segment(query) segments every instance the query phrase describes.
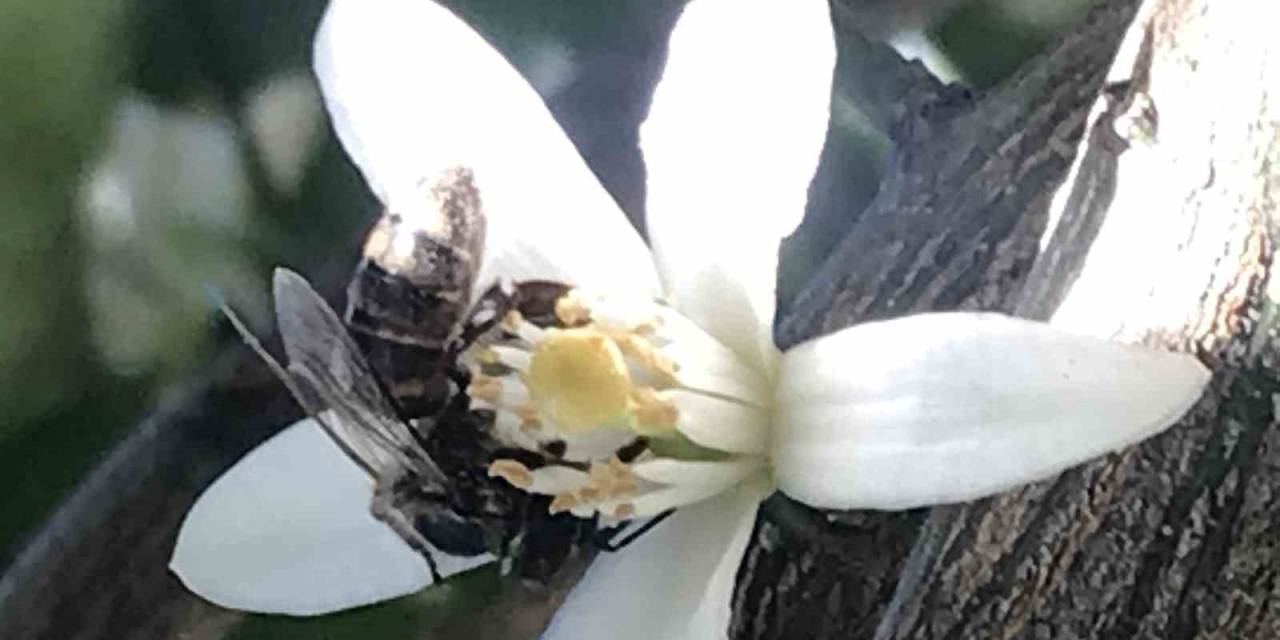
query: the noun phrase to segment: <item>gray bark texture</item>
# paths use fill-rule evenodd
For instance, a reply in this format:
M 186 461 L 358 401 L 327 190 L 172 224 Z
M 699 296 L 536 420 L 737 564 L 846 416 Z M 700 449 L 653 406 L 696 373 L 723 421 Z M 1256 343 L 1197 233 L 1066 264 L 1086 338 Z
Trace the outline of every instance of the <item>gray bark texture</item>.
M 1270 5 L 1202 0 L 1105 0 L 1055 46 L 990 91 L 974 92 L 942 85 L 858 32 L 856 10 L 833 0 L 840 50 L 835 93 L 863 106 L 868 124 L 893 142 L 892 157 L 878 188 L 849 183 L 849 159 L 831 139 L 813 184 L 805 224 L 785 243 L 776 339 L 782 348 L 860 322 L 927 310 L 991 309 L 1049 320 L 1077 330 L 1196 353 L 1215 373 L 1207 396 L 1183 421 L 1158 438 L 1021 490 L 973 503 L 900 513 L 815 511 L 777 495 L 764 504 L 738 576 L 732 638 L 1280 638 L 1280 430 L 1274 426 L 1280 383 L 1273 370 L 1280 343 L 1270 275 L 1280 179 L 1280 62 L 1271 32 L 1280 21 Z M 177 527 L 198 492 L 243 453 L 298 414 L 279 386 L 243 351 L 212 365 L 190 388 L 179 391 L 112 454 L 9 565 L 0 581 L 0 637 L 18 639 L 218 638 L 242 618 L 193 598 L 165 569 Z M 535 637 L 568 586 L 540 593 L 518 590 L 471 618 L 494 627 L 483 637 Z M 604 175 L 607 184 L 635 184 L 634 161 L 628 175 Z M 429 637 L 465 637 L 460 628 L 444 628 Z M 345 264 L 328 285 L 336 292 Z
M 1018 491 L 978 502 L 901 514 L 817 513 L 776 497 L 758 517 L 755 539 L 740 570 L 733 629 L 734 638 L 1280 638 L 1280 430 L 1276 430 L 1275 313 L 1269 281 L 1275 234 L 1280 72 L 1275 41 L 1255 10 L 1240 4 L 1189 0 L 1102 3 L 1061 43 L 996 89 L 958 106 L 944 91 L 911 101 L 893 124 L 895 160 L 869 206 L 841 217 L 843 240 L 779 319 L 775 334 L 782 347 L 859 322 L 923 310 L 994 309 L 1054 321 L 1070 328 L 1197 353 L 1216 373 L 1204 400 L 1189 416 L 1161 437 Z M 821 208 L 824 177 L 821 169 L 814 189 Z

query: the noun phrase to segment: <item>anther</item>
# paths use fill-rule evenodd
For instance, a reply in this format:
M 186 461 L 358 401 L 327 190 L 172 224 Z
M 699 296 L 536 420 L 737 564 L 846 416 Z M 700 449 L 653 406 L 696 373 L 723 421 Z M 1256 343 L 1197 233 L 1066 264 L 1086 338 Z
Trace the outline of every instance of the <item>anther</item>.
M 679 417 L 679 411 L 675 404 L 662 398 L 651 387 L 640 387 L 632 390 L 630 400 L 630 414 L 632 418 L 634 430 L 642 435 L 659 436 L 670 434 L 675 428 Z
M 542 340 L 544 336 L 544 331 L 540 328 L 532 323 L 525 320 L 522 314 L 517 310 L 514 309 L 507 312 L 503 319 L 501 325 L 504 330 L 515 335 L 525 342 L 531 345 L 536 344 Z
M 502 394 L 503 386 L 502 381 L 497 378 L 480 374 L 482 375 L 475 375 L 467 389 L 468 395 L 492 403 L 497 403 Z
M 483 365 L 494 365 L 500 363 L 501 359 L 497 351 L 490 347 L 482 347 L 474 350 L 474 355 L 475 361 Z
M 613 337 L 615 342 L 622 353 L 643 368 L 660 385 L 664 387 L 675 386 L 678 382 L 676 375 L 679 367 L 648 340 L 637 335 L 624 335 Z
M 539 420 L 536 408 L 530 405 L 525 405 L 514 408 L 514 411 L 519 418 L 525 423 L 537 422 Z
M 520 325 L 523 323 L 523 315 L 517 310 L 512 309 L 505 314 L 501 322 L 502 328 L 510 332 L 515 333 Z
M 555 496 L 549 506 L 549 513 L 553 515 L 571 510 L 578 506 L 578 501 L 573 494 L 563 493 Z
M 589 306 L 571 289 L 570 291 L 558 299 L 555 304 L 555 313 L 558 320 L 566 327 L 572 327 L 587 323 L 591 320 L 591 312 Z
M 527 489 L 532 486 L 534 478 L 531 471 L 524 465 L 516 460 L 506 459 L 498 459 L 491 463 L 488 470 L 489 477 L 501 477 L 515 487 L 522 489 Z

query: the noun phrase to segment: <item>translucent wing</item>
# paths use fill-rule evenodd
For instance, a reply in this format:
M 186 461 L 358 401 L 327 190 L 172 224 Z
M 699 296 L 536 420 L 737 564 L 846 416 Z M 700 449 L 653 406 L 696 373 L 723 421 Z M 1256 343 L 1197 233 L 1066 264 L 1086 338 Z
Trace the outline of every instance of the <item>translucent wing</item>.
M 189 589 L 212 602 L 232 609 L 294 615 L 316 615 L 361 606 L 413 593 L 434 583 L 427 558 L 406 543 L 369 512 L 375 489 L 367 474 L 345 456 L 314 419 L 309 418 L 289 427 L 251 452 L 205 490 L 186 517 L 179 532 L 170 565 Z M 492 554 L 464 557 L 431 550 L 438 575 L 446 577 L 492 561 Z
M 492 554 L 459 555 L 444 552 L 433 545 L 395 505 L 378 505 L 377 493 L 404 476 L 443 486 L 445 478 L 394 411 L 367 362 L 337 316 L 300 275 L 280 268 L 273 277 L 277 317 L 289 359 L 288 368 L 276 361 L 228 308 L 222 309 L 251 347 L 268 363 L 312 417 L 288 428 L 244 457 L 203 493 L 182 524 L 170 567 L 194 593 L 228 608 L 295 615 L 315 615 L 368 604 L 412 593 L 448 576 L 495 560 Z
M 232 314 L 227 313 L 246 340 L 276 371 L 302 406 L 314 417 L 347 455 L 374 477 L 383 479 L 398 477 L 410 469 L 425 480 L 444 481 L 444 476 L 418 443 L 406 424 L 399 418 L 379 386 L 374 372 L 338 317 L 301 275 L 280 267 L 274 272 L 273 287 L 277 320 L 289 362 L 286 368 L 274 360 Z

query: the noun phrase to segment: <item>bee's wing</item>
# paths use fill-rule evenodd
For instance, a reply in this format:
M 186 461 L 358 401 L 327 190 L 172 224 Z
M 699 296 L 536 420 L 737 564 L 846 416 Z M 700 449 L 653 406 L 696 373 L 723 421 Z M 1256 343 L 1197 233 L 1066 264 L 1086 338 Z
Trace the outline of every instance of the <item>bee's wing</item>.
M 332 311 L 299 275 L 279 269 L 275 276 L 276 308 L 290 363 L 287 369 L 277 362 L 224 304 L 223 311 L 248 343 L 279 376 L 312 418 L 302 420 L 257 447 L 208 487 L 190 510 L 179 531 L 170 566 L 190 590 L 224 607 L 258 612 L 314 616 L 411 594 L 433 583 L 434 576 L 446 577 L 493 561 L 491 553 L 468 557 L 443 553 L 429 544 L 417 548 L 372 511 L 377 483 L 405 471 L 440 474 L 381 392 L 366 361 Z
M 301 275 L 283 268 L 275 270 L 273 287 L 277 320 L 289 362 L 284 368 L 265 351 L 229 310 L 224 310 L 248 343 L 273 367 L 305 410 L 317 420 L 349 457 L 376 478 L 396 477 L 409 468 L 426 477 L 443 480 L 443 476 L 410 433 L 410 427 L 399 418 L 379 386 L 375 374 L 337 316 Z

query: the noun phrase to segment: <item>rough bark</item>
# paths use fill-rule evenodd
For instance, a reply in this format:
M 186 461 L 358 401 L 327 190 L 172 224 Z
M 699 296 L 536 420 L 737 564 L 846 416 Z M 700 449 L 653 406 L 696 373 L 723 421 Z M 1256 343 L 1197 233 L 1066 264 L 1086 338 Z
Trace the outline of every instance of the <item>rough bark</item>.
M 1269 90 L 1280 85 L 1275 48 L 1258 15 L 1242 6 L 1193 0 L 1151 1 L 1130 24 L 1137 2 L 1104 3 L 1054 52 L 959 115 L 941 122 L 930 114 L 907 114 L 907 131 L 930 127 L 924 137 L 897 136 L 898 158 L 872 204 L 852 217 L 849 234 L 776 328 L 781 345 L 870 319 L 920 310 L 994 308 L 1048 319 L 1077 330 L 1193 351 L 1216 371 L 1202 405 L 1162 437 L 1008 495 L 919 514 L 826 514 L 788 507 L 800 527 L 764 512 L 742 571 L 735 606 L 735 637 L 1015 638 L 1280 637 L 1280 520 L 1277 446 L 1274 307 L 1268 289 L 1273 242 L 1280 110 Z M 1111 53 L 1127 29 L 1119 57 L 1103 85 Z M 1073 156 L 1076 162 L 1061 189 L 1053 189 Z M 1014 114 L 1011 124 L 991 126 L 1005 112 Z M 1086 45 L 1090 33 L 1109 34 Z

